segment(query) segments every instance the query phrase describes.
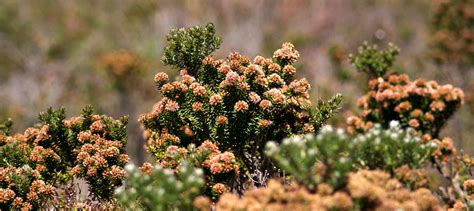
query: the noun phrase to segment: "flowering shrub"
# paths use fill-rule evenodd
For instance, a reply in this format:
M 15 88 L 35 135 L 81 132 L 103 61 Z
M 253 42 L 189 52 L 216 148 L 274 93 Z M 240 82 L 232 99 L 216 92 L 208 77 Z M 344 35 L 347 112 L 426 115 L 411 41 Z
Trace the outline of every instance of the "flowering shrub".
M 222 153 L 215 144 L 207 140 L 197 147 L 193 144 L 188 145 L 188 148 L 180 147 L 171 144 L 166 150 L 162 156 L 158 158 L 159 164 L 162 168 L 167 168 L 174 169 L 178 168 L 181 162 L 187 162 L 192 163 L 196 167 L 202 168 L 204 170 L 206 183 L 205 192 L 214 199 L 228 189 L 223 183 L 229 183 L 231 178 L 235 175 L 239 173 L 239 166 L 233 153 L 228 151 Z
M 236 195 L 229 193 L 224 194 L 216 204 L 216 210 L 283 210 L 287 209 L 304 210 L 395 210 L 399 209 L 404 210 L 441 210 L 443 208 L 436 196 L 427 189 L 422 188 L 412 191 L 403 187 L 397 179 L 392 179 L 388 173 L 381 171 L 372 171 L 362 170 L 350 174 L 348 178 L 348 183 L 344 190 L 335 191 L 330 185 L 322 183 L 317 188 L 316 194 L 309 192 L 303 187 L 296 185 L 282 185 L 279 181 L 271 180 L 265 188 L 254 189 L 246 191 L 243 197 L 239 199 Z M 203 199 L 200 198 L 195 200 L 195 206 L 201 210 L 210 210 L 210 206 Z
M 426 81 L 419 79 L 412 82 L 407 75 L 401 75 L 390 75 L 385 78 L 372 79 L 369 83 L 369 92 L 358 100 L 357 105 L 363 109 L 363 113 L 361 117 L 354 116 L 347 119 L 348 128 L 347 129 L 350 133 L 357 132 L 363 132 L 372 127 L 374 123 L 379 123 L 386 128 L 392 120 L 399 121 L 403 127 L 410 127 L 425 135 L 425 139 L 437 138 L 441 129 L 447 121 L 463 102 L 464 94 L 462 90 L 451 85 L 440 85 L 434 81 Z
M 435 159 L 433 159 L 433 165 L 442 177 L 443 181 L 440 185 L 438 193 L 445 203 L 459 210 L 465 210 L 466 208 L 473 209 L 474 207 L 474 196 L 472 186 L 474 179 L 474 158 L 466 154 L 457 152 L 453 145 L 452 139 L 446 138 L 441 141 L 437 141 L 440 143 L 435 153 Z
M 176 169 L 177 171 L 176 175 L 171 169 L 163 168 L 159 165 L 154 166 L 149 163 L 145 163 L 139 170 L 131 164 L 125 167 L 129 176 L 126 180 L 124 186 L 116 189 L 116 197 L 119 203 L 125 209 L 168 210 L 191 210 L 193 199 L 198 196 L 204 184 L 203 173 L 202 169 L 196 168 L 186 162 L 182 162 Z
M 379 169 L 391 172 L 400 167 L 405 165 L 411 168 L 419 168 L 431 158 L 431 155 L 435 149 L 436 143 L 432 142 L 426 144 L 420 143 L 421 137 L 412 135 L 412 129 L 405 130 L 401 129 L 397 122 L 392 122 L 389 129 L 384 130 L 377 124 L 365 134 L 354 136 L 347 134 L 341 129 L 334 130 L 331 126 L 325 126 L 317 136 L 311 134 L 303 136 L 297 136 L 290 138 L 284 140 L 280 146 L 273 142 L 267 143 L 267 149 L 266 153 L 276 161 L 277 166 L 289 173 L 294 179 L 307 186 L 310 190 L 314 190 L 319 183 L 327 183 L 337 189 L 344 187 L 346 181 L 346 177 L 349 172 L 359 169 Z
M 77 137 L 74 139 L 79 146 L 73 149 L 73 153 L 76 157 L 75 165 L 71 171 L 72 175 L 85 179 L 89 185 L 89 191 L 100 200 L 108 200 L 112 199 L 114 189 L 121 184 L 126 174 L 123 168 L 128 162 L 129 158 L 125 151 L 125 146 L 127 141 L 126 137 L 125 128 L 127 121 L 126 117 L 115 121 L 113 118 L 106 116 L 93 115 L 91 107 L 86 107 L 81 117 L 74 117 L 63 122 L 69 130 L 69 137 Z
M 0 167 L 7 172 L 11 172 L 2 177 L 2 188 L 10 188 L 18 198 L 15 203 L 10 201 L 4 206 L 24 206 L 19 202 L 29 203 L 31 208 L 38 208 L 46 199 L 50 199 L 56 192 L 54 188 L 73 181 L 73 176 L 85 179 L 89 184 L 89 190 L 96 199 L 103 200 L 110 200 L 115 187 L 120 185 L 125 173 L 122 168 L 128 161 L 128 156 L 123 153 L 126 141 L 125 130 L 126 119 L 116 120 L 106 116 L 93 115 L 91 107 L 86 107 L 82 116 L 65 120 L 65 109 L 54 110 L 50 109 L 39 115 L 40 122 L 36 127 L 26 129 L 24 133 L 11 136 L 2 135 L 1 139 L 0 156 L 1 154 Z M 25 195 L 28 191 L 25 187 L 30 188 L 32 192 L 36 192 L 38 196 L 33 194 Z M 13 176 L 18 179 L 13 181 Z M 19 180 L 23 185 L 20 185 Z
M 264 184 L 266 178 L 276 173 L 270 160 L 264 157 L 263 149 L 267 140 L 280 140 L 293 134 L 316 132 L 334 113 L 341 99 L 339 95 L 327 102 L 319 101 L 317 109 L 312 108 L 308 92 L 310 85 L 306 79 L 294 80 L 296 69 L 293 65 L 300 55 L 290 43 L 283 44 L 282 48 L 274 52 L 273 59 L 258 56 L 252 61 L 247 57 L 235 52 L 230 54 L 226 60 L 215 59 L 208 55 L 215 49 L 219 39 L 207 37 L 214 34 L 211 24 L 205 28 L 194 28 L 176 31 L 169 35 L 170 45 L 165 51 L 165 63 L 172 64 L 180 68 L 188 68 L 182 70 L 180 80 L 169 82 L 168 74 L 158 73 L 155 77 L 155 81 L 164 98 L 155 105 L 151 113 L 143 114 L 139 120 L 147 128 L 148 149 L 161 162 L 170 146 L 177 146 L 171 149 L 185 148 L 191 143 L 199 146 L 207 140 L 226 152 L 221 156 L 215 156 L 212 160 L 227 158 L 235 159 L 243 173 L 240 177 L 249 177 L 256 186 Z M 194 46 L 198 51 L 183 52 L 175 47 L 181 42 L 187 47 L 203 42 L 203 46 Z M 204 55 L 208 56 L 197 65 L 194 61 Z M 172 58 L 173 62 L 166 62 Z M 238 186 L 242 187 L 242 181 Z
M 365 110 L 361 117 L 354 116 L 347 118 L 347 131 L 351 134 L 357 132 L 371 134 L 370 130 L 377 124 L 381 124 L 386 129 L 394 119 L 400 122 L 401 128 L 408 128 L 422 136 L 420 143 L 430 142 L 430 145 L 437 146 L 432 150 L 431 162 L 441 176 L 441 184 L 436 192 L 446 204 L 456 210 L 463 210 L 474 206 L 474 202 L 469 193 L 467 186 L 463 186 L 463 182 L 472 179 L 472 166 L 469 155 L 458 156 L 453 140 L 449 137 L 439 138 L 439 132 L 443 126 L 464 101 L 464 94 L 462 90 L 451 85 L 440 85 L 434 81 L 426 81 L 420 79 L 412 81 L 405 75 L 392 74 L 369 81 L 369 93 L 358 100 L 358 105 Z M 430 186 L 428 185 L 422 169 L 412 169 L 408 166 L 403 166 L 393 170 L 394 176 L 398 178 L 406 185 L 412 188 Z M 360 157 L 372 157 L 371 161 L 375 161 L 379 158 L 387 156 L 374 153 L 373 149 L 368 149 L 365 155 L 356 155 Z M 405 154 L 404 158 L 419 157 L 415 155 Z M 397 154 L 403 157 L 405 150 Z M 353 64 L 360 69 L 360 65 Z M 375 50 L 372 54 L 377 54 Z
M 42 204 L 52 199 L 55 195 L 55 191 L 54 187 L 48 184 L 43 180 L 39 171 L 32 169 L 28 164 L 20 167 L 0 167 L 0 210 L 21 209 L 29 210 L 32 209 L 39 209 Z
M 434 14 L 431 25 L 432 34 L 429 41 L 430 47 L 430 56 L 438 62 L 443 63 L 466 64 L 474 64 L 474 39 L 473 35 L 474 31 L 472 24 L 474 20 L 474 4 L 468 0 L 439 1 L 439 0 L 435 1 Z

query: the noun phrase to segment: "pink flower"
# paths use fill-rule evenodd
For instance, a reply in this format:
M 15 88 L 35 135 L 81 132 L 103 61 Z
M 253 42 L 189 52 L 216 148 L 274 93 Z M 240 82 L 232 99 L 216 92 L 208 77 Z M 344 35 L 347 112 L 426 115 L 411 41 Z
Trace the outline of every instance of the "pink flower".
M 283 44 L 281 49 L 276 50 L 273 55 L 273 58 L 281 60 L 286 60 L 290 62 L 291 63 L 295 62 L 299 57 L 299 53 L 296 49 L 295 51 L 294 45 L 288 42 L 287 42 Z
M 172 100 L 169 100 L 166 104 L 165 109 L 168 111 L 172 112 L 176 112 L 179 108 L 179 106 L 177 102 Z
M 265 110 L 271 107 L 272 105 L 272 103 L 268 100 L 262 100 L 259 105 L 260 108 L 264 110 Z
M 194 102 L 192 105 L 193 110 L 197 112 L 201 110 L 203 105 L 201 102 Z
M 210 101 L 209 102 L 212 106 L 216 106 L 220 104 L 222 101 L 222 96 L 218 94 L 214 94 L 216 95 L 212 95 L 210 98 Z
M 234 110 L 240 112 L 240 111 L 244 111 L 248 109 L 248 104 L 244 101 L 240 101 L 236 102 L 236 103 L 234 107 Z
M 154 78 L 154 81 L 157 83 L 161 83 L 166 82 L 169 78 L 167 74 L 163 72 L 159 72 L 161 73 L 157 73 Z
M 228 118 L 224 116 L 219 116 L 216 118 L 216 122 L 220 125 L 226 125 L 228 122 Z
M 273 124 L 273 122 L 269 120 L 265 119 L 261 119 L 258 121 L 258 125 L 263 128 L 266 128 Z
M 212 188 L 212 191 L 220 195 L 221 194 L 222 194 L 228 191 L 227 190 L 227 189 L 225 185 L 221 183 L 219 183 L 215 184 Z
M 195 86 L 192 91 L 193 91 L 193 94 L 197 96 L 201 96 L 201 97 L 205 95 L 206 94 L 206 90 L 204 86 L 198 85 L 199 86 Z
M 256 103 L 260 102 L 261 99 L 259 95 L 258 94 L 254 92 L 250 92 L 249 95 L 250 101 L 255 104 L 258 104 Z

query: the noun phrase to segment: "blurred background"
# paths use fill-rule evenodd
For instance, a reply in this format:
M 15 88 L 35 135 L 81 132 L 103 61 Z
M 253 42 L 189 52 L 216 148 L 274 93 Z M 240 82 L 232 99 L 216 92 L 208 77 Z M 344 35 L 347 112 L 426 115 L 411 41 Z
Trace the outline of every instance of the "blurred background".
M 2 0 L 0 4 L 0 121 L 11 117 L 14 121 L 14 131 L 19 132 L 34 124 L 38 113 L 50 107 L 66 106 L 68 116 L 78 116 L 85 105 L 92 104 L 97 112 L 117 117 L 124 115 L 130 115 L 128 152 L 134 162 L 141 162 L 144 158 L 143 140 L 137 118 L 140 113 L 148 112 L 161 97 L 154 86 L 153 77 L 157 72 L 164 71 L 175 77 L 179 72 L 163 65 L 160 60 L 169 29 L 212 23 L 216 24 L 217 34 L 223 38 L 221 48 L 215 53 L 217 57 L 224 57 L 234 50 L 252 58 L 257 55 L 268 57 L 286 41 L 293 42 L 302 55 L 297 64 L 299 77 L 305 77 L 312 83 L 312 99 L 326 99 L 338 92 L 344 95 L 343 110 L 331 123 L 342 127 L 348 114 L 359 112 L 355 105 L 356 99 L 364 94 L 366 87 L 366 79 L 347 63 L 348 54 L 356 52 L 363 40 L 375 44 L 384 49 L 389 41 L 400 47 L 401 53 L 396 62 L 394 70 L 409 74 L 412 79 L 420 77 L 462 87 L 468 97 L 464 106 L 447 125 L 442 135 L 453 137 L 458 146 L 473 154 L 474 104 L 471 98 L 474 87 L 473 67 L 474 61 L 474 0 L 359 0 L 355 1 L 339 0 L 241 0 L 237 1 L 223 0 L 120 0 L 32 0 L 26 1 Z

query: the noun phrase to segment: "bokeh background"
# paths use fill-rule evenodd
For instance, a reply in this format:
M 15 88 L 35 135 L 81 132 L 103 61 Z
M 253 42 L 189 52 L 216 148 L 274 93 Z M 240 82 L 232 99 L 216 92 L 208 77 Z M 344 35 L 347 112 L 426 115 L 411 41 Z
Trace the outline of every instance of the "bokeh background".
M 454 138 L 457 145 L 470 153 L 474 153 L 474 104 L 470 96 L 474 89 L 473 73 L 474 53 L 474 1 L 470 0 L 314 0 L 206 0 L 202 1 L 192 0 L 33 0 L 1 0 L 0 5 L 0 121 L 11 117 L 14 121 L 14 131 L 19 132 L 34 124 L 38 113 L 50 107 L 66 107 L 68 116 L 78 116 L 85 105 L 92 104 L 97 112 L 117 117 L 124 115 L 130 115 L 128 152 L 136 163 L 145 159 L 140 127 L 137 121 L 138 115 L 147 111 L 161 98 L 153 83 L 153 75 L 162 70 L 174 77 L 179 72 L 161 64 L 162 50 L 166 43 L 166 35 L 170 29 L 212 23 L 216 25 L 218 35 L 224 39 L 221 48 L 215 53 L 216 57 L 224 57 L 234 50 L 252 58 L 257 55 L 268 57 L 286 41 L 293 42 L 302 55 L 297 64 L 299 77 L 305 77 L 312 83 L 312 99 L 327 98 L 338 92 L 344 95 L 343 110 L 331 123 L 342 127 L 348 114 L 360 111 L 355 106 L 356 99 L 366 91 L 366 78 L 349 65 L 347 58 L 349 53 L 357 52 L 357 48 L 364 40 L 383 48 L 391 41 L 400 47 L 401 53 L 393 69 L 410 75 L 412 79 L 420 77 L 462 87 L 467 95 L 466 103 L 449 123 L 442 134 Z

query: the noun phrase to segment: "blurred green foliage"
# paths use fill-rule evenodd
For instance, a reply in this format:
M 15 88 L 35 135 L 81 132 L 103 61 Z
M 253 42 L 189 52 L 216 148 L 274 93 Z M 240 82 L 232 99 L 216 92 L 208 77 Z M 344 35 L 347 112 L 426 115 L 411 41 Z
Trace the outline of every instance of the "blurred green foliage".
M 164 49 L 164 55 L 162 59 L 164 63 L 180 69 L 186 69 L 191 76 L 196 76 L 198 71 L 202 64 L 202 60 L 219 48 L 222 41 L 221 38 L 215 35 L 215 29 L 213 24 L 211 23 L 203 27 L 201 26 L 196 26 L 185 29 L 175 29 L 170 32 L 167 37 L 167 42 L 168 46 Z
M 378 51 L 376 45 L 371 46 L 365 41 L 359 49 L 358 55 L 349 54 L 349 59 L 353 66 L 359 71 L 365 73 L 371 78 L 383 77 L 386 73 L 392 66 L 396 58 L 400 51 L 398 47 L 391 43 L 388 44 L 388 50 Z

